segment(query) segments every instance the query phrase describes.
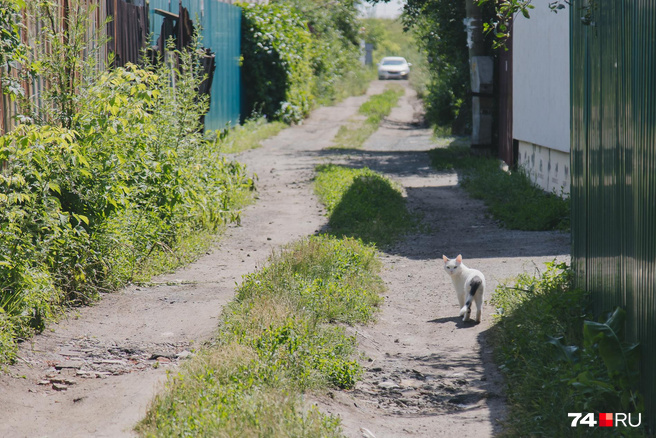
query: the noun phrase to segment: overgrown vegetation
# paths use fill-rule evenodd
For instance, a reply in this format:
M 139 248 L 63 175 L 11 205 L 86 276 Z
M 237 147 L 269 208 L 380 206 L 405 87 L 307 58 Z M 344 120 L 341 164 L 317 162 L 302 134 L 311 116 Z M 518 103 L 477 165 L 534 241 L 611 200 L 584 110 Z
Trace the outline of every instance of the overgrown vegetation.
M 366 116 L 364 120 L 355 119 L 350 121 L 348 125 L 342 125 L 335 136 L 332 148 L 343 149 L 356 149 L 361 147 L 364 143 L 378 128 L 384 117 L 388 116 L 393 108 L 397 105 L 398 100 L 404 93 L 403 87 L 396 85 L 390 85 L 383 93 L 371 96 L 367 101 L 362 104 L 358 110 L 359 114 Z
M 387 178 L 367 168 L 356 169 L 330 164 L 318 166 L 315 181 L 315 191 L 328 211 L 329 219 L 330 233 L 336 236 L 349 236 L 361 239 L 365 242 L 381 245 L 389 244 L 416 227 L 419 220 L 407 210 L 405 199 L 399 186 Z
M 644 406 L 639 390 L 639 349 L 624 342 L 624 310 L 618 309 L 601 317 L 598 322 L 591 320 L 587 293 L 572 287 L 572 273 L 565 264 L 547 263 L 546 271 L 535 277 L 525 274 L 519 276 L 514 285 L 500 284 L 491 302 L 497 308 L 496 323 L 492 330 L 496 361 L 506 377 L 509 408 L 503 436 L 644 436 L 643 430 L 630 428 L 572 427 L 568 412 L 607 412 L 642 413 Z
M 245 88 L 243 114 L 258 113 L 264 115 L 270 120 L 280 120 L 290 123 L 299 122 L 318 103 L 329 103 L 350 93 L 363 93 L 372 77 L 359 63 L 358 21 L 354 2 L 324 2 L 320 0 L 296 0 L 292 2 L 272 2 L 266 5 L 242 4 L 242 24 L 243 82 L 250 85 Z
M 412 28 L 415 32 L 419 46 L 428 58 L 430 77 L 427 94 L 424 100 L 426 108 L 426 119 L 432 124 L 455 135 L 465 135 L 471 132 L 471 95 L 469 57 L 467 38 L 463 23 L 466 17 L 465 1 L 439 0 L 408 0 L 404 6 L 403 22 L 407 28 Z M 482 7 L 483 21 L 490 21 L 494 14 L 494 2 L 488 2 Z M 493 36 L 489 35 L 485 45 L 491 49 Z
M 355 357 L 355 339 L 341 327 L 329 323 L 338 322 L 349 324 L 371 322 L 381 301 L 380 294 L 384 286 L 377 274 L 380 268 L 374 248 L 353 239 L 337 239 L 325 236 L 314 236 L 293 244 L 272 255 L 267 266 L 255 273 L 248 275 L 238 289 L 235 300 L 224 309 L 218 334 L 211 348 L 198 354 L 183 370 L 169 380 L 164 392 L 156 397 L 138 430 L 144 436 L 187 436 L 190 432 L 195 436 L 281 436 L 332 437 L 341 436 L 338 419 L 303 406 L 301 393 L 326 387 L 351 388 L 362 371 Z
M 28 5 L 28 12 L 47 28 L 39 31 L 44 43 L 35 47 L 34 58 L 40 61 L 31 67 L 41 80 L 54 85 L 42 94 L 42 108 L 20 100 L 23 124 L 0 139 L 0 340 L 0 360 L 5 363 L 14 357 L 16 341 L 42 329 L 64 303 L 83 303 L 94 299 L 99 291 L 112 290 L 138 277 L 145 260 L 162 253 L 169 253 L 194 233 L 214 231 L 225 223 L 239 220 L 238 206 L 253 186 L 243 166 L 222 157 L 214 146 L 203 138 L 199 120 L 207 110 L 207 101 L 196 94 L 200 80 L 199 57 L 194 44 L 187 50 L 170 52 L 166 62 L 140 67 L 132 65 L 99 74 L 93 63 L 94 56 L 81 57 L 87 48 L 88 10 L 76 2 L 70 2 L 68 28 L 58 28 L 55 20 L 47 20 L 60 14 L 56 5 L 46 2 Z
M 473 197 L 484 201 L 493 217 L 510 229 L 542 231 L 540 230 L 569 230 L 570 218 L 569 200 L 552 193 L 547 193 L 533 183 L 528 175 L 520 169 L 507 172 L 501 169 L 498 160 L 478 154 L 465 144 L 456 142 L 448 147 L 430 150 L 432 165 L 439 170 L 457 170 L 461 176 L 461 186 Z

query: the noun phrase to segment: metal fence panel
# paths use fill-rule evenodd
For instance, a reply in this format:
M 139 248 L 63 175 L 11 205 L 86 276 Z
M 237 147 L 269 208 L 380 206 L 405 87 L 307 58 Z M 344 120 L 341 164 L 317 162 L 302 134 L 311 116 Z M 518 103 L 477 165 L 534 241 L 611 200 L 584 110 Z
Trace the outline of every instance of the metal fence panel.
M 221 129 L 240 122 L 241 88 L 240 64 L 241 48 L 240 40 L 241 30 L 241 9 L 236 6 L 216 0 L 182 0 L 182 6 L 187 8 L 196 28 L 201 27 L 202 45 L 211 49 L 215 53 L 216 68 L 212 84 L 209 112 L 205 119 L 205 129 Z M 150 0 L 150 25 L 153 35 L 152 44 L 156 41 L 159 36 L 163 18 L 154 12 L 156 8 L 179 15 L 179 0 Z
M 591 291 L 596 312 L 601 313 L 620 306 L 627 310 L 627 340 L 642 342 L 643 359 L 641 388 L 646 395 L 647 417 L 653 425 L 656 421 L 656 377 L 652 365 L 656 359 L 656 188 L 656 2 L 652 0 L 574 0 L 570 8 L 571 28 L 571 144 L 572 186 L 571 191 L 572 213 L 572 263 L 578 286 Z

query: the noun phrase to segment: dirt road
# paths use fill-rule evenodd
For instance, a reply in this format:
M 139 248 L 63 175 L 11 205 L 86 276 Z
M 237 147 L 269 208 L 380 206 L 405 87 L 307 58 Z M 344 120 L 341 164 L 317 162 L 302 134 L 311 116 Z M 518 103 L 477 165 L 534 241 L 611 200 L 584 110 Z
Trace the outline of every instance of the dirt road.
M 107 295 L 93 307 L 78 309 L 21 348 L 21 361 L 0 378 L 0 437 L 116 437 L 133 435 L 131 428 L 144 415 L 147 404 L 165 379 L 197 344 L 211 337 L 223 304 L 232 299 L 236 281 L 263 264 L 272 249 L 326 227 L 326 219 L 310 188 L 315 164 L 331 161 L 356 166 L 365 165 L 391 176 L 406 188 L 410 209 L 421 212 L 430 229 L 411 236 L 382 254 L 388 291 L 378 325 L 356 329 L 368 367 L 364 380 L 351 392 L 333 392 L 307 398 L 327 411 L 341 415 L 348 437 L 454 436 L 461 433 L 478 436 L 492 436 L 504 411 L 502 392 L 486 341 L 492 308 L 486 307 L 481 325 L 464 325 L 457 320 L 457 299 L 442 268 L 441 255 L 463 255 L 467 264 L 483 271 L 488 277 L 488 291 L 492 291 L 499 281 L 558 257 L 568 259 L 568 236 L 561 233 L 531 233 L 500 230 L 485 214 L 479 202 L 468 199 L 457 186 L 456 174 L 431 171 L 425 150 L 435 147 L 429 131 L 416 125 L 422 108 L 409 88 L 400 105 L 361 151 L 338 152 L 325 150 L 341 124 L 354 115 L 366 96 L 351 98 L 336 106 L 317 110 L 301 125 L 284 130 L 261 149 L 246 152 L 237 157 L 259 176 L 257 202 L 245 210 L 241 227 L 231 227 L 219 246 L 188 268 L 156 279 L 152 287 L 131 286 L 118 293 Z M 368 94 L 381 92 L 385 83 L 373 82 Z

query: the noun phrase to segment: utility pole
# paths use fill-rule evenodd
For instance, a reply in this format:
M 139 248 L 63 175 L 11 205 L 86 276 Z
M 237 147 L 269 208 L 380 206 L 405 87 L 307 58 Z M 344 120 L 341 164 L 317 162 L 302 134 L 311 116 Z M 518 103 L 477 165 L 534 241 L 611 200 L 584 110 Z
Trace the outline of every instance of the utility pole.
M 472 99 L 472 137 L 471 141 L 472 147 L 491 147 L 492 139 L 493 105 L 493 91 L 494 63 L 492 57 L 487 55 L 483 34 L 483 23 L 481 10 L 476 0 L 465 0 L 466 16 L 464 23 L 467 33 L 467 41 L 469 52 L 469 58 Z

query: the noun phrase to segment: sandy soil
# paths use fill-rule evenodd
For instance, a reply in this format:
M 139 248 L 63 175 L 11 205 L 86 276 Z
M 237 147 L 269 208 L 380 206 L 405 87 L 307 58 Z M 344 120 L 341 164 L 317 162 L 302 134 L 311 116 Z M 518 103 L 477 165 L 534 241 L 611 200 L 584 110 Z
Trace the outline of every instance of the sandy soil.
M 399 105 L 361 151 L 326 151 L 339 127 L 353 117 L 366 96 L 351 98 L 336 106 L 318 109 L 301 125 L 286 129 L 260 149 L 243 153 L 237 158 L 258 175 L 258 201 L 244 211 L 241 227 L 230 227 L 221 243 L 197 262 L 180 271 L 156 278 L 152 287 L 130 286 L 118 293 L 109 294 L 92 307 L 78 309 L 21 348 L 19 362 L 0 377 L 1 437 L 116 437 L 133 435 L 132 427 L 144 415 L 148 403 L 167 376 L 200 343 L 212 336 L 222 306 L 233 297 L 236 282 L 265 262 L 272 249 L 326 228 L 325 213 L 312 193 L 311 181 L 315 164 L 330 162 L 369 167 L 389 175 L 404 186 L 410 208 L 423 214 L 426 229 L 381 252 L 388 291 L 378 324 L 352 329 L 360 341 L 366 369 L 364 380 L 351 392 L 332 391 L 307 398 L 324 410 L 341 416 L 347 437 L 382 437 L 493 436 L 505 412 L 501 380 L 492 360 L 487 338 L 493 308 L 485 307 L 482 324 L 462 324 L 457 317 L 458 308 L 454 291 L 442 267 L 441 256 L 462 254 L 467 264 L 486 273 L 489 296 L 498 282 L 524 271 L 532 271 L 552 259 L 568 260 L 569 238 L 567 234 L 506 231 L 487 218 L 480 202 L 468 199 L 457 185 L 457 175 L 431 171 L 425 151 L 435 146 L 427 129 L 421 127 L 421 105 L 409 87 Z M 376 80 L 367 94 L 380 93 L 386 84 Z

